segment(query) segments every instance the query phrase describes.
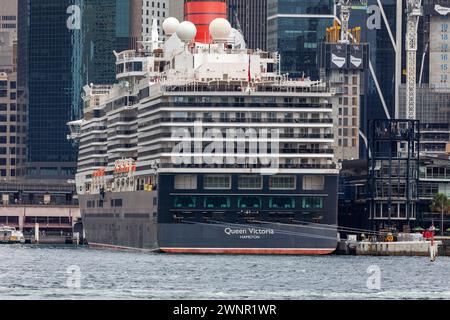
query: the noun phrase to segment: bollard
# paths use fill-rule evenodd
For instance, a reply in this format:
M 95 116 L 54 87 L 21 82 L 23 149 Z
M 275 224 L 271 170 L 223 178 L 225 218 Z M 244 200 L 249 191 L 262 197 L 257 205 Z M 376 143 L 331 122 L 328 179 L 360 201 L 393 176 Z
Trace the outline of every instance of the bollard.
M 39 223 L 35 223 L 35 243 L 39 243 Z

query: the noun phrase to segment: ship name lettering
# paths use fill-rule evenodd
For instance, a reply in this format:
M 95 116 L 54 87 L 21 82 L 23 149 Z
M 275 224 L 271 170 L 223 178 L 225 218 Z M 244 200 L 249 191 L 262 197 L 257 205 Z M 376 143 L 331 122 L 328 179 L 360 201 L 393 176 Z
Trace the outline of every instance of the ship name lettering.
M 271 235 L 275 234 L 274 230 L 272 229 L 249 228 L 245 229 L 238 229 L 226 228 L 225 230 L 225 234 L 230 235 L 244 235 L 248 234 L 255 235 Z

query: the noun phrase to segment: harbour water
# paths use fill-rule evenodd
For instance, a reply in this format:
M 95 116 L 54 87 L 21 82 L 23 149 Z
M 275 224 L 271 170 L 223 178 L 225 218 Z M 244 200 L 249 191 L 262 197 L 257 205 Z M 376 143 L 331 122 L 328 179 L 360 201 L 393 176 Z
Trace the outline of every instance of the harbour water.
M 87 248 L 30 246 L 24 245 L 2 245 L 0 249 L 0 299 L 86 299 L 90 300 L 117 299 L 222 299 L 428 299 L 450 299 L 450 257 L 440 257 L 433 264 L 427 257 L 375 257 L 353 256 L 215 256 L 148 254 L 92 250 Z M 379 273 L 380 282 L 372 281 Z

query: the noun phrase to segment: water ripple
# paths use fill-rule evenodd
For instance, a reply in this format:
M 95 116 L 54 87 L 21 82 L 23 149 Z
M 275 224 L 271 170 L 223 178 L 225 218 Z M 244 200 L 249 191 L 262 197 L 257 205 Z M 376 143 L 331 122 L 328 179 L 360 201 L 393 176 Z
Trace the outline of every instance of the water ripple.
M 450 299 L 450 257 L 441 257 L 433 264 L 425 257 L 362 257 L 340 256 L 212 256 L 144 254 L 91 250 L 84 248 L 59 247 L 19 246 L 0 245 L 0 299 L 82 299 L 93 300 L 116 299 L 130 300 L 141 299 L 186 299 L 190 300 L 207 299 L 252 299 L 256 300 L 267 299 L 305 300 L 324 299 L 334 300 L 339 299 Z M 381 290 L 367 289 L 367 267 L 377 265 L 381 270 Z M 80 270 L 80 288 L 67 288 L 67 267 L 78 266 Z

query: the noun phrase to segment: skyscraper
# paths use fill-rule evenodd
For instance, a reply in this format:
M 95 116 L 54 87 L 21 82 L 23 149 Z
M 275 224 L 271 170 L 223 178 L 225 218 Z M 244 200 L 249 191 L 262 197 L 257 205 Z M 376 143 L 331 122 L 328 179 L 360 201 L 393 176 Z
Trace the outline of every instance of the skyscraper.
M 159 30 L 160 35 L 164 34 L 163 33 L 162 28 L 162 24 L 165 18 L 169 17 L 169 0 L 143 0 L 142 11 L 142 24 L 143 32 L 142 36 L 144 40 L 151 38 L 151 32 L 153 21 L 153 19 L 156 19 Z
M 236 29 L 240 29 L 243 34 L 247 44 L 247 47 L 253 49 L 259 49 L 266 50 L 267 44 L 267 0 L 227 0 L 229 20 Z
M 326 32 L 326 28 L 332 26 L 334 18 L 334 6 L 332 0 L 313 0 L 309 1 L 287 0 L 267 0 L 268 7 L 268 22 L 267 49 L 270 51 L 276 51 L 280 53 L 281 57 L 281 72 L 288 73 L 292 77 L 300 77 L 304 74 L 311 77 L 313 80 L 319 77 L 316 65 L 317 51 L 318 43 L 324 39 Z
M 88 83 L 111 83 L 115 82 L 115 71 L 114 67 L 115 59 L 113 52 L 115 50 L 120 51 L 128 49 L 131 45 L 129 36 L 130 32 L 129 13 L 129 0 L 84 0 L 82 11 L 82 23 L 81 27 L 83 52 L 82 51 L 84 70 L 84 82 L 81 87 Z
M 141 16 L 138 17 L 139 22 L 133 21 L 137 1 L 131 0 L 49 0 L 44 2 L 37 0 L 19 0 L 19 11 L 18 32 L 19 36 L 18 99 L 18 108 L 28 111 L 27 136 L 27 157 L 28 163 L 27 178 L 57 178 L 66 179 L 74 176 L 76 165 L 76 155 L 75 148 L 67 138 L 68 132 L 67 122 L 81 118 L 82 102 L 81 96 L 83 86 L 92 82 L 102 84 L 115 83 L 114 50 L 119 51 L 131 48 L 136 41 L 136 24 L 141 24 Z
M 362 116 L 361 125 L 363 133 L 367 133 L 367 125 L 369 120 L 387 118 L 382 101 L 385 101 L 386 108 L 393 119 L 395 116 L 395 69 L 396 64 L 395 53 L 386 23 L 382 17 L 381 11 L 376 0 L 368 0 L 368 7 L 363 7 L 353 8 L 351 15 L 350 22 L 350 27 L 361 27 L 361 41 L 369 43 L 370 47 L 370 63 L 373 68 L 374 74 L 370 74 L 367 79 L 366 85 L 366 104 L 367 108 L 361 110 Z M 396 0 L 386 0 L 382 2 L 384 12 L 391 31 L 395 40 L 397 35 L 396 24 Z M 377 82 L 380 90 L 380 93 L 377 88 Z M 364 150 L 361 154 L 366 154 Z
M 184 20 L 184 1 L 182 0 L 169 0 L 169 16 L 177 18 L 180 22 Z
M 5 180 L 9 180 L 14 179 L 21 174 L 21 171 L 24 164 L 25 150 L 24 143 L 25 139 L 23 129 L 26 118 L 25 112 L 17 108 L 17 75 L 16 71 L 17 65 L 17 0 L 0 0 L 0 6 L 2 10 L 0 14 L 0 179 Z
M 320 43 L 319 48 L 318 64 L 321 80 L 329 84 L 330 88 L 335 94 L 331 97 L 329 102 L 331 107 L 333 107 L 334 131 L 334 143 L 333 145 L 335 158 L 339 161 L 359 159 L 360 151 L 360 139 L 359 135 L 361 110 L 365 109 L 365 81 L 368 68 L 369 54 L 369 45 L 359 41 L 359 30 L 350 30 L 353 38 L 350 42 L 340 37 L 340 29 L 336 26 L 328 29 L 326 42 Z
M 135 49 L 137 48 L 137 41 L 142 40 L 142 35 L 143 25 L 142 16 L 143 0 L 129 0 L 129 34 L 132 45 L 129 47 Z M 124 0 L 122 1 L 128 1 Z
M 450 146 L 450 65 L 449 61 L 450 57 L 450 14 L 441 10 L 436 10 L 436 5 L 450 7 L 450 1 L 436 0 L 427 0 L 423 1 L 424 9 L 424 14 L 421 20 L 421 24 L 418 29 L 418 33 L 420 44 L 417 56 L 417 73 L 418 87 L 417 92 L 416 115 L 417 119 L 421 121 L 421 148 L 422 155 L 448 158 L 446 151 L 447 146 Z M 400 116 L 405 117 L 407 112 L 406 99 L 406 85 L 402 85 L 401 91 L 400 108 Z
M 11 72 L 16 71 L 12 68 L 16 64 L 14 60 L 15 56 L 14 52 L 16 44 L 17 38 L 17 0 L 0 0 L 0 7 L 2 8 L 0 12 L 0 72 Z
M 66 0 L 50 0 L 45 2 L 33 0 L 19 0 L 19 11 L 18 34 L 19 43 L 18 70 L 19 108 L 26 108 L 28 112 L 27 145 L 28 170 L 27 175 L 31 177 L 69 177 L 73 175 L 76 164 L 76 156 L 75 149 L 67 140 L 68 130 L 66 124 L 69 120 L 80 117 L 79 101 L 73 101 L 81 75 L 82 62 L 79 53 L 80 48 L 76 49 L 73 44 L 80 44 L 81 28 L 78 24 L 80 13 L 74 6 L 74 1 Z M 77 75 L 72 73 L 74 69 L 78 69 Z

